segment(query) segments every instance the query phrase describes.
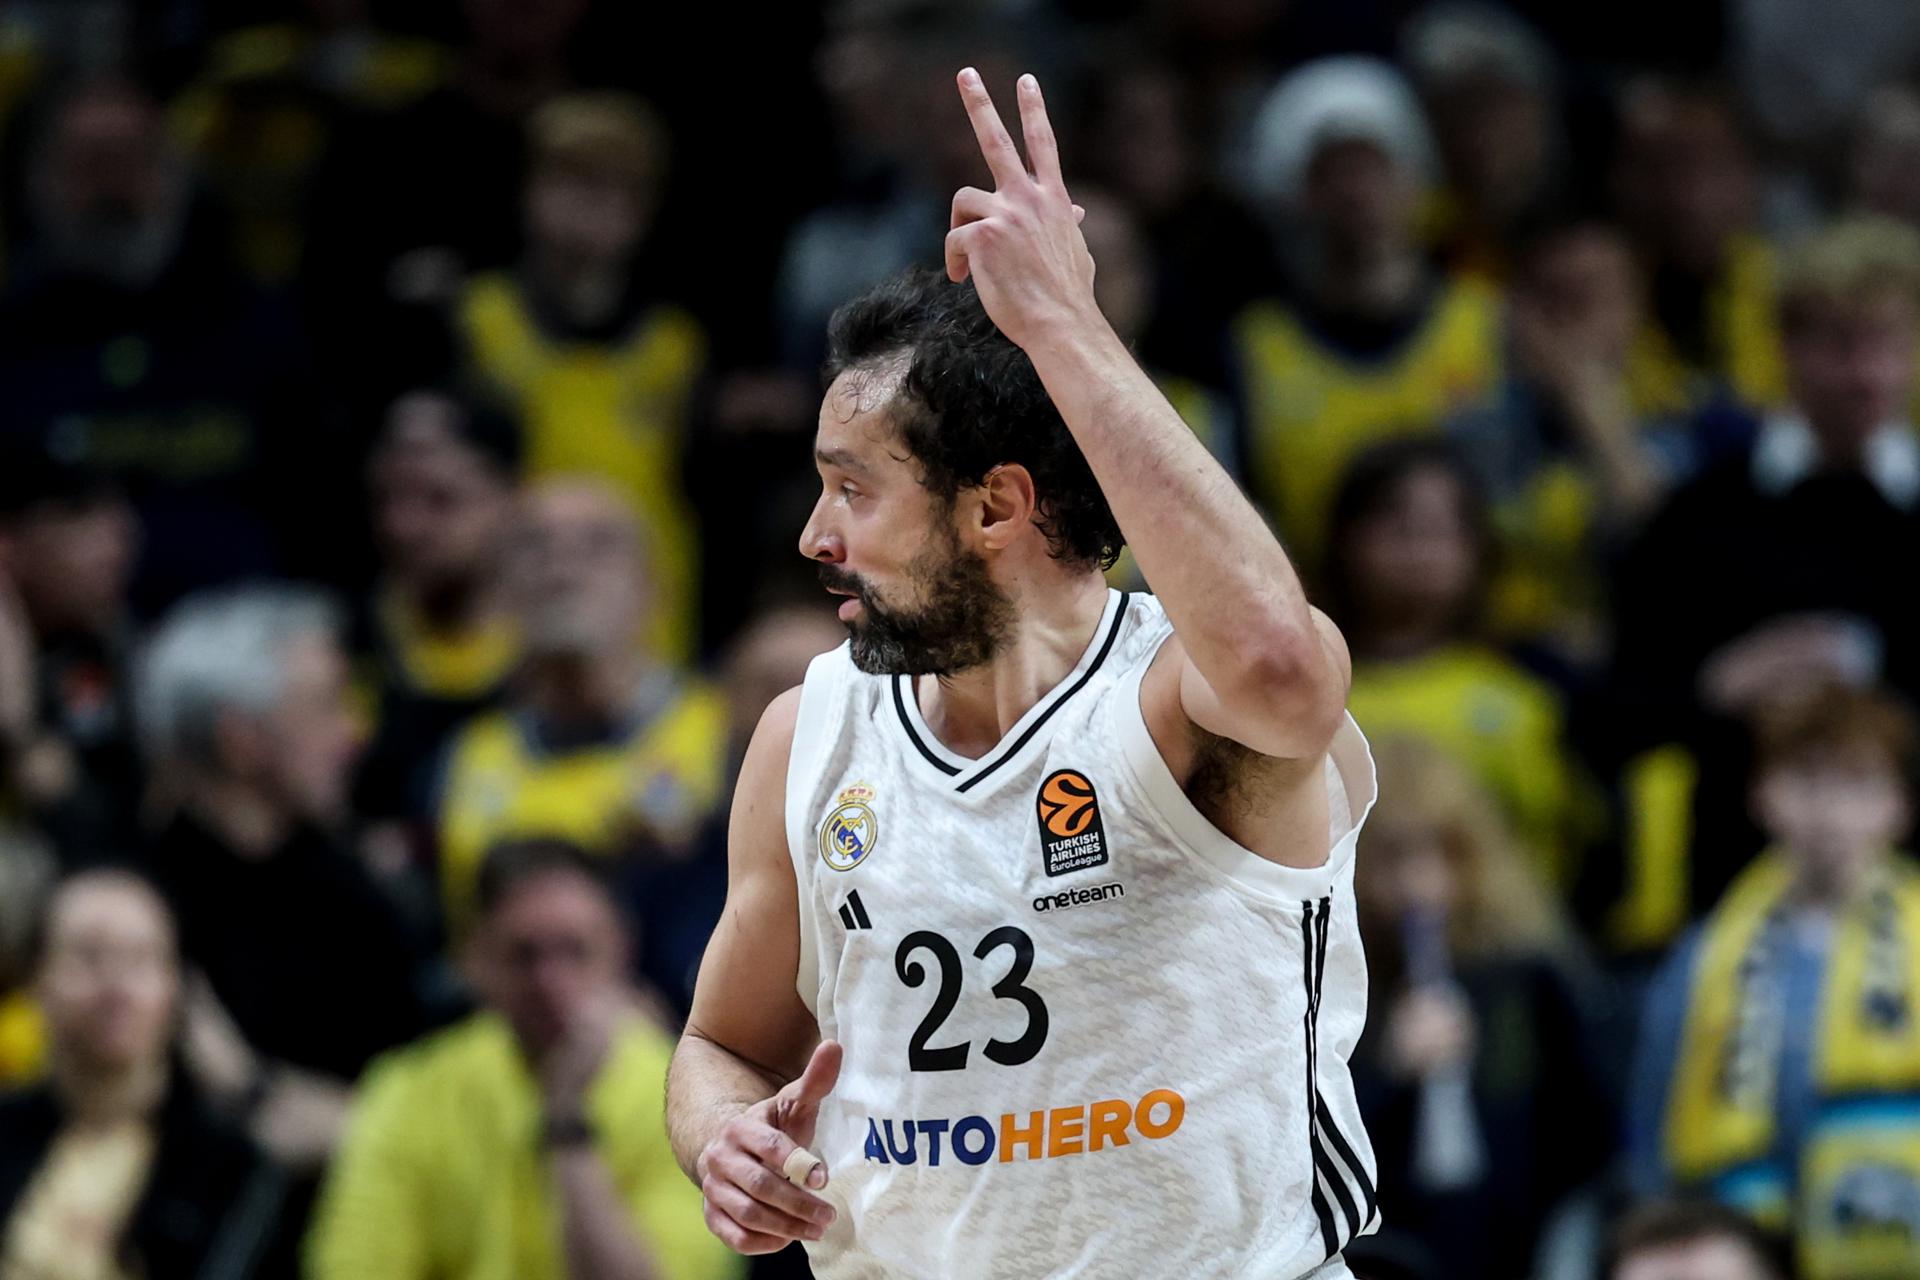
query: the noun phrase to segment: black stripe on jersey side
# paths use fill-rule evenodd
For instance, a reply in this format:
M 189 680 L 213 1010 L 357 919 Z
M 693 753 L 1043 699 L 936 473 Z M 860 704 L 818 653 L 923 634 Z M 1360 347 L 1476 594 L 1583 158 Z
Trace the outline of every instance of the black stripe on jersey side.
M 1111 625 L 1093 660 L 1077 680 L 1048 706 L 1011 745 L 990 763 L 981 768 L 955 789 L 965 792 L 991 774 L 1022 750 L 1044 723 L 1081 689 L 1101 667 L 1114 645 L 1125 620 L 1130 592 L 1121 592 Z
M 1318 1096 L 1316 1076 L 1316 1030 L 1314 904 L 1303 900 L 1301 925 L 1303 946 L 1303 984 L 1306 1004 L 1303 1021 L 1306 1050 L 1306 1093 L 1310 1150 L 1309 1176 L 1312 1206 L 1319 1224 L 1326 1258 L 1330 1258 L 1338 1251 L 1339 1243 L 1332 1211 L 1322 1190 L 1317 1170 L 1323 1158 L 1317 1134 L 1318 1116 L 1312 1101 Z
M 1323 1145 L 1316 1140 L 1313 1145 L 1313 1156 L 1316 1167 L 1324 1174 L 1327 1185 L 1332 1190 L 1347 1224 L 1346 1233 L 1338 1236 L 1335 1247 L 1342 1247 L 1359 1233 L 1362 1221 L 1347 1181 Z
M 853 929 L 857 927 L 856 923 L 847 903 L 842 902 L 838 910 L 838 914 L 844 926 L 849 929 Z
M 848 893 L 847 904 L 861 929 L 872 929 L 872 923 L 857 890 Z
M 941 759 L 930 750 L 914 728 L 906 709 L 902 688 L 906 677 L 896 676 L 893 680 L 893 698 L 900 722 L 912 744 L 927 761 L 942 772 L 950 776 L 957 775 L 961 770 Z
M 1317 1102 L 1320 1097 L 1317 1081 L 1318 1041 L 1318 1019 L 1323 1000 L 1325 964 L 1330 928 L 1331 896 L 1319 898 L 1315 915 L 1314 944 L 1314 971 L 1312 1001 L 1313 1049 L 1316 1077 L 1312 1098 Z M 1320 1124 L 1320 1109 L 1315 1106 L 1315 1123 L 1312 1130 L 1316 1158 L 1328 1174 L 1328 1180 L 1351 1228 L 1338 1242 L 1340 1248 L 1358 1232 L 1357 1213 L 1353 1208 L 1350 1190 L 1338 1173 L 1326 1151 Z
M 1319 901 L 1317 915 L 1316 961 L 1315 972 L 1315 998 L 1316 1018 L 1323 991 L 1325 961 L 1328 942 L 1331 896 L 1323 896 Z
M 1325 1135 L 1351 1171 L 1352 1177 L 1358 1184 L 1366 1210 L 1361 1220 L 1361 1227 L 1372 1221 L 1377 1203 L 1376 1189 L 1365 1167 L 1341 1132 L 1334 1118 L 1316 1089 L 1313 1099 L 1317 1118 L 1316 1132 Z M 1331 902 L 1330 896 L 1320 899 L 1317 916 L 1317 957 L 1313 997 L 1314 1017 L 1317 1037 L 1317 1016 L 1322 996 Z
M 1325 954 L 1329 940 L 1330 895 L 1315 903 L 1303 900 L 1303 944 L 1309 973 L 1307 1027 L 1309 1066 L 1310 1110 L 1309 1124 L 1314 1206 L 1329 1259 L 1359 1234 L 1377 1217 L 1377 1193 L 1369 1174 L 1337 1124 L 1317 1087 L 1317 1020 L 1324 989 Z M 1348 1229 L 1340 1232 L 1320 1185 L 1322 1176 L 1338 1204 Z M 1344 1171 L 1322 1143 L 1323 1134 L 1347 1166 Z M 1358 1183 L 1361 1203 L 1356 1205 L 1352 1184 Z
M 1313 1109 L 1315 1123 L 1311 1126 L 1314 1162 L 1326 1178 L 1347 1223 L 1347 1232 L 1338 1239 L 1340 1247 L 1358 1235 L 1364 1223 L 1353 1197 L 1348 1181 L 1327 1151 L 1321 1139 L 1323 1135 L 1336 1141 L 1352 1164 L 1351 1148 L 1337 1132 L 1328 1132 L 1332 1118 L 1318 1090 L 1316 1081 L 1308 1103 Z M 1317 1022 L 1324 989 L 1325 956 L 1329 931 L 1330 897 L 1322 897 L 1315 916 L 1314 973 L 1311 1016 L 1315 1028 L 1312 1050 L 1317 1060 Z M 1372 1207 L 1369 1203 L 1366 1219 L 1371 1219 Z
M 1319 1131 L 1325 1134 L 1359 1185 L 1363 1201 L 1362 1227 L 1373 1222 L 1377 1209 L 1377 1195 L 1375 1186 L 1364 1165 L 1339 1129 L 1323 1098 L 1316 1093 L 1315 1102 Z

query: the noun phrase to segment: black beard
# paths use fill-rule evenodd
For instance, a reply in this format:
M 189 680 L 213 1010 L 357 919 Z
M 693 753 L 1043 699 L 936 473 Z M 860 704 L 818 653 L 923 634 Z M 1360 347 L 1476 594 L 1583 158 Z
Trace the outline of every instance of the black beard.
M 819 574 L 827 587 L 855 591 L 863 606 L 863 618 L 845 623 L 851 636 L 850 656 L 858 669 L 869 674 L 945 676 L 985 664 L 995 655 L 1011 624 L 1012 603 L 991 579 L 984 559 L 951 540 L 948 555 L 931 548 L 907 565 L 908 576 L 926 603 L 913 611 L 880 606 L 869 587 L 855 575 L 824 565 Z

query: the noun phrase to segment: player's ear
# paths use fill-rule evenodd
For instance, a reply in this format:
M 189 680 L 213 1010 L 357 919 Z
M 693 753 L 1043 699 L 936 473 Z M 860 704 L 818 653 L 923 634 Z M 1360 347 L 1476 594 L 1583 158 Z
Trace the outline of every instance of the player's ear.
M 987 546 L 994 549 L 1004 549 L 1025 533 L 1032 522 L 1037 503 L 1034 482 L 1028 469 L 1019 464 L 1002 464 L 989 471 L 979 488 L 980 504 L 980 533 Z

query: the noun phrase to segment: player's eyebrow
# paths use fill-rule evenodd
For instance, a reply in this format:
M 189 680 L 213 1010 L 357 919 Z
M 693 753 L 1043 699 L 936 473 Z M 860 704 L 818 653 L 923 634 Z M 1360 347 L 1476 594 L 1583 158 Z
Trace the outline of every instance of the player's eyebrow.
M 830 449 L 816 448 L 814 455 L 817 465 L 824 467 L 833 467 L 853 475 L 868 475 L 871 469 L 859 459 L 852 451 L 840 448 Z

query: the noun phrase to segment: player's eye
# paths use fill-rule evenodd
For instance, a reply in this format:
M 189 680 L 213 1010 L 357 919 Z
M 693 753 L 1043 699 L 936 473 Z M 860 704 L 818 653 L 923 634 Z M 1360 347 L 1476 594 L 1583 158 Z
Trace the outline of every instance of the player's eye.
M 843 497 L 850 501 L 857 497 L 862 495 L 850 485 L 843 483 L 840 487 L 840 492 Z

